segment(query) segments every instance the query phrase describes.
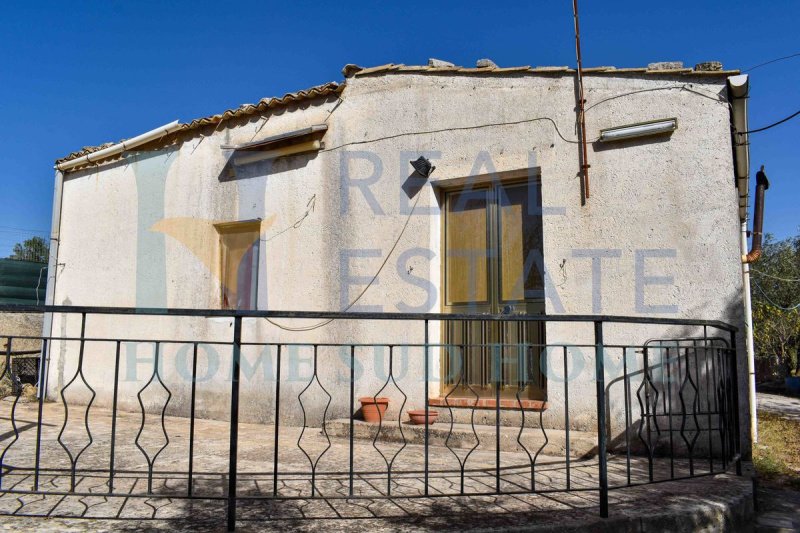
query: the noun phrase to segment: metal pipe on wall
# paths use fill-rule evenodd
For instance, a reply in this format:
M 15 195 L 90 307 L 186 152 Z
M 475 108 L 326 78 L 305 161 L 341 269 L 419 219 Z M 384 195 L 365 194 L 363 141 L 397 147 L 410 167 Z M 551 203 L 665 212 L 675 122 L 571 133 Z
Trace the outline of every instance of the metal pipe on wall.
M 745 220 L 742 224 L 741 248 L 742 252 L 743 286 L 745 313 L 747 359 L 749 408 L 751 412 L 751 439 L 754 444 L 758 442 L 758 433 L 756 413 L 757 405 L 756 399 L 753 327 L 752 312 L 752 304 L 750 280 L 750 264 L 758 260 L 762 254 L 763 221 L 765 192 L 770 185 L 762 165 L 756 177 L 757 181 L 756 189 L 752 238 L 752 246 L 749 252 L 744 253 L 747 249 L 747 224 Z
M 762 165 L 756 176 L 756 186 L 753 227 L 752 232 L 752 243 L 750 251 L 742 257 L 743 263 L 752 263 L 757 261 L 761 256 L 763 252 L 762 248 L 763 234 L 763 224 L 765 197 L 765 192 L 769 187 L 769 182 L 764 170 L 764 166 Z
M 60 231 L 64 175 L 60 170 L 55 171 L 55 180 L 51 226 L 50 245 L 47 270 L 48 276 L 46 286 L 45 305 L 54 305 L 58 263 L 58 257 L 60 241 Z M 46 397 L 48 376 L 48 367 L 50 351 L 50 340 L 43 345 L 40 357 L 39 374 L 37 389 L 37 397 Z M 42 337 L 52 337 L 53 313 L 44 312 Z
M 747 202 L 749 194 L 749 136 L 744 132 L 748 131 L 749 76 L 745 74 L 728 77 L 728 92 L 731 105 L 732 141 L 734 164 L 734 175 L 739 197 L 739 216 L 741 223 L 740 249 L 743 259 L 747 254 L 747 219 L 748 215 Z M 742 292 L 745 329 L 743 333 L 745 340 L 747 368 L 748 372 L 747 381 L 750 437 L 753 444 L 758 442 L 756 389 L 755 391 L 755 372 L 751 290 L 750 285 L 750 264 L 742 260 Z
M 745 329 L 744 333 L 747 355 L 748 391 L 748 398 L 750 414 L 750 436 L 753 444 L 758 442 L 757 414 L 755 378 L 754 350 L 753 333 L 752 308 L 751 290 L 750 279 L 750 264 L 743 261 L 742 268 L 743 296 Z M 747 220 L 741 222 L 741 249 L 743 254 L 747 249 Z
M 585 104 L 584 89 L 582 73 L 582 64 L 579 21 L 577 0 L 573 0 L 573 8 L 575 32 L 577 65 L 578 95 L 577 107 L 580 132 L 581 156 L 580 167 L 583 180 L 583 201 L 584 205 L 590 195 L 589 182 L 589 170 L 587 145 L 586 136 L 585 111 Z

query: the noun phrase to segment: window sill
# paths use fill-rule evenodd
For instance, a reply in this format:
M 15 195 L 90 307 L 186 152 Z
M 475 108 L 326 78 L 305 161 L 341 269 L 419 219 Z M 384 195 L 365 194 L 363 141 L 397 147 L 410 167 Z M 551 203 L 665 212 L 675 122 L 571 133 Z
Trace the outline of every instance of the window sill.
M 497 399 L 485 398 L 481 399 L 469 398 L 449 398 L 439 397 L 437 398 L 429 398 L 428 403 L 430 407 L 444 407 L 490 409 L 497 409 Z M 500 409 L 524 410 L 529 411 L 545 411 L 548 407 L 547 402 L 542 400 L 532 400 L 500 399 Z

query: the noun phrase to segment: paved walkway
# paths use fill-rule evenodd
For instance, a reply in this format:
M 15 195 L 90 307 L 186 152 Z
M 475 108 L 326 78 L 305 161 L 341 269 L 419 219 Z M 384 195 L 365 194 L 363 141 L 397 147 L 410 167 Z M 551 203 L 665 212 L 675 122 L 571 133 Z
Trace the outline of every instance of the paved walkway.
M 528 453 L 501 450 L 499 469 L 493 442 L 480 442 L 474 450 L 432 446 L 429 451 L 429 497 L 425 497 L 424 447 L 418 445 L 355 439 L 352 450 L 354 468 L 350 469 L 350 439 L 328 437 L 321 428 L 280 427 L 277 472 L 273 469 L 275 453 L 274 426 L 239 424 L 238 493 L 242 498 L 237 505 L 239 530 L 285 529 L 326 532 L 332 529 L 354 531 L 535 529 L 539 531 L 579 529 L 611 530 L 639 528 L 682 529 L 700 523 L 712 529 L 733 519 L 731 512 L 746 515 L 751 500 L 749 480 L 724 474 L 673 482 L 626 487 L 648 481 L 648 464 L 644 458 L 619 456 L 609 457 L 609 485 L 620 488 L 610 491 L 610 519 L 599 519 L 598 459 L 565 461 L 565 457 L 537 456 L 533 468 Z M 3 494 L 0 499 L 1 528 L 61 531 L 158 529 L 177 531 L 216 531 L 224 529 L 228 466 L 229 423 L 196 419 L 192 458 L 193 476 L 189 477 L 190 424 L 188 419 L 149 414 L 143 423 L 140 413 L 119 412 L 115 421 L 109 410 L 93 407 L 87 420 L 83 407 L 71 407 L 66 425 L 61 404 L 44 404 L 41 435 L 36 432 L 37 403 L 18 404 L 14 416 L 18 435 L 11 428 L 9 412 L 0 414 L 0 449 L 5 449 L 2 489 L 22 491 L 37 489 L 45 494 Z M 660 458 L 654 463 L 654 479 L 661 481 L 690 474 L 687 460 Z M 708 473 L 708 461 L 694 461 L 695 474 Z M 40 444 L 38 480 L 35 472 L 37 440 Z M 190 487 L 196 499 L 186 499 Z M 115 443 L 112 457 L 112 421 Z M 115 476 L 108 475 L 113 463 Z
M 755 532 L 760 533 L 793 532 L 800 531 L 800 492 L 791 490 L 768 488 L 763 487 L 758 489 L 759 510 L 755 525 Z
M 757 406 L 758 410 L 780 415 L 786 418 L 800 421 L 800 398 L 767 393 L 757 392 L 756 396 L 757 400 Z

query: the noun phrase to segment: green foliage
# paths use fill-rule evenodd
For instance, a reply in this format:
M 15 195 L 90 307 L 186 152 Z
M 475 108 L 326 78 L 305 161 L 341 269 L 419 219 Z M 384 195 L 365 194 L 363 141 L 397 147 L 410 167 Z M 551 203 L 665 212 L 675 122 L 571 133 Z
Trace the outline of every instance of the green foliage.
M 800 292 L 800 235 L 776 242 L 771 235 L 766 235 L 763 257 L 752 266 L 752 283 L 754 338 L 757 357 L 766 358 L 777 357 L 787 375 L 800 370 L 798 355 L 800 348 Z
M 35 236 L 20 243 L 15 244 L 13 248 L 13 252 L 10 257 L 11 259 L 31 261 L 42 263 L 47 263 L 49 256 L 49 247 L 47 242 L 41 237 Z

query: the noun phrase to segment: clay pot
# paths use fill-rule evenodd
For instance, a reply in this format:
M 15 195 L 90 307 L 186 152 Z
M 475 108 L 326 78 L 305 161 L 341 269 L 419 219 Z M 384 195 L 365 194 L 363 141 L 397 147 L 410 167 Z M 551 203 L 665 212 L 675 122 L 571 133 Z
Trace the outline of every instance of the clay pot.
M 359 399 L 362 407 L 361 410 L 364 421 L 368 423 L 380 423 L 385 417 L 386 410 L 388 410 L 389 398 L 383 397 L 373 398 L 375 397 L 363 397 Z
M 407 412 L 410 418 L 411 423 L 415 425 L 422 425 L 426 423 L 425 410 L 421 409 L 422 410 L 410 410 Z M 428 409 L 428 414 L 427 421 L 428 425 L 434 424 L 437 419 L 438 415 L 438 411 Z

